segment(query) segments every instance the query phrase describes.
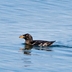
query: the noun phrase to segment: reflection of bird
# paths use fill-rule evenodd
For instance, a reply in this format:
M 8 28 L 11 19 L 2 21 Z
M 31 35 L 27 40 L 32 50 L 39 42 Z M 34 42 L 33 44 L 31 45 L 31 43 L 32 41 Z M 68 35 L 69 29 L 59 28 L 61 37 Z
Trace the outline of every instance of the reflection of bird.
M 24 48 L 20 48 L 20 49 L 23 53 L 27 55 L 31 55 L 31 51 L 33 51 L 31 49 L 41 50 L 48 51 L 52 51 L 51 48 L 45 47 L 41 47 L 35 46 L 35 47 L 31 45 L 25 44 Z
M 31 49 L 34 47 L 32 45 L 28 45 L 26 44 L 24 48 L 20 48 L 20 50 L 23 50 L 24 54 L 30 55 L 31 51 Z
M 33 38 L 30 34 L 26 33 L 28 34 L 21 35 L 19 38 L 25 39 L 25 43 L 29 45 L 33 45 L 42 46 L 49 46 L 55 42 L 56 41 L 50 41 L 38 40 L 33 40 Z

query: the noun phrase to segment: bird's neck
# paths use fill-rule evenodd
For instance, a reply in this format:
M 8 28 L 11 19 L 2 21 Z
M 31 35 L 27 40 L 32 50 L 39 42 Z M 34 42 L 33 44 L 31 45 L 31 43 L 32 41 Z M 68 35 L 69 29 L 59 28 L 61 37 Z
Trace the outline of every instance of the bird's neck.
M 30 45 L 33 40 L 25 40 L 25 43 L 29 45 Z

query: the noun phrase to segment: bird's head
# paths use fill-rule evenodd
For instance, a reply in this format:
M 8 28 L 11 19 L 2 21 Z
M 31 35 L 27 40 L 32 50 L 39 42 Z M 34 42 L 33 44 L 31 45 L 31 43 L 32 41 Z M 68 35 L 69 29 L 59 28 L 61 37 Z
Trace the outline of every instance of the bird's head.
M 24 34 L 18 37 L 24 39 L 26 40 L 24 41 L 29 41 L 29 42 L 33 41 L 33 39 L 31 35 L 27 33 L 25 34 Z

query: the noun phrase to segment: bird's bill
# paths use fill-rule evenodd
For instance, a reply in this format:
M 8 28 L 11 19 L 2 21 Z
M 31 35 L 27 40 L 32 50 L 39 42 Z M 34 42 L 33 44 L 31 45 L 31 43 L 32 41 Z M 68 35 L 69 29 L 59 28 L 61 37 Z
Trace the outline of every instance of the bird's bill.
M 18 37 L 21 38 L 23 39 L 25 37 L 22 35 Z

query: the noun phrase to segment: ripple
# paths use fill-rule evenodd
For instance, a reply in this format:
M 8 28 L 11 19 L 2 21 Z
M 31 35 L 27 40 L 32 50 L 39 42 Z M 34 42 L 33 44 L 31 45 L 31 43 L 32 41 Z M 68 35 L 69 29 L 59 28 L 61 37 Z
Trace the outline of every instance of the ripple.
M 65 48 L 72 48 L 71 46 L 59 45 L 53 45 L 50 47 L 54 47 Z
M 61 72 L 59 71 L 66 72 L 71 72 L 72 70 L 72 32 L 72 1 L 70 0 L 69 1 L 63 0 L 59 1 L 55 0 L 24 0 L 26 1 L 22 0 L 0 0 L 0 71 L 3 72 L 31 72 L 29 71 L 38 72 L 57 72 Z M 34 39 L 49 40 L 56 40 L 56 41 L 52 46 L 48 47 L 36 47 L 38 46 L 31 47 L 25 46 L 25 45 L 22 40 L 19 39 L 19 35 L 24 34 L 26 33 L 29 33 L 33 35 Z

